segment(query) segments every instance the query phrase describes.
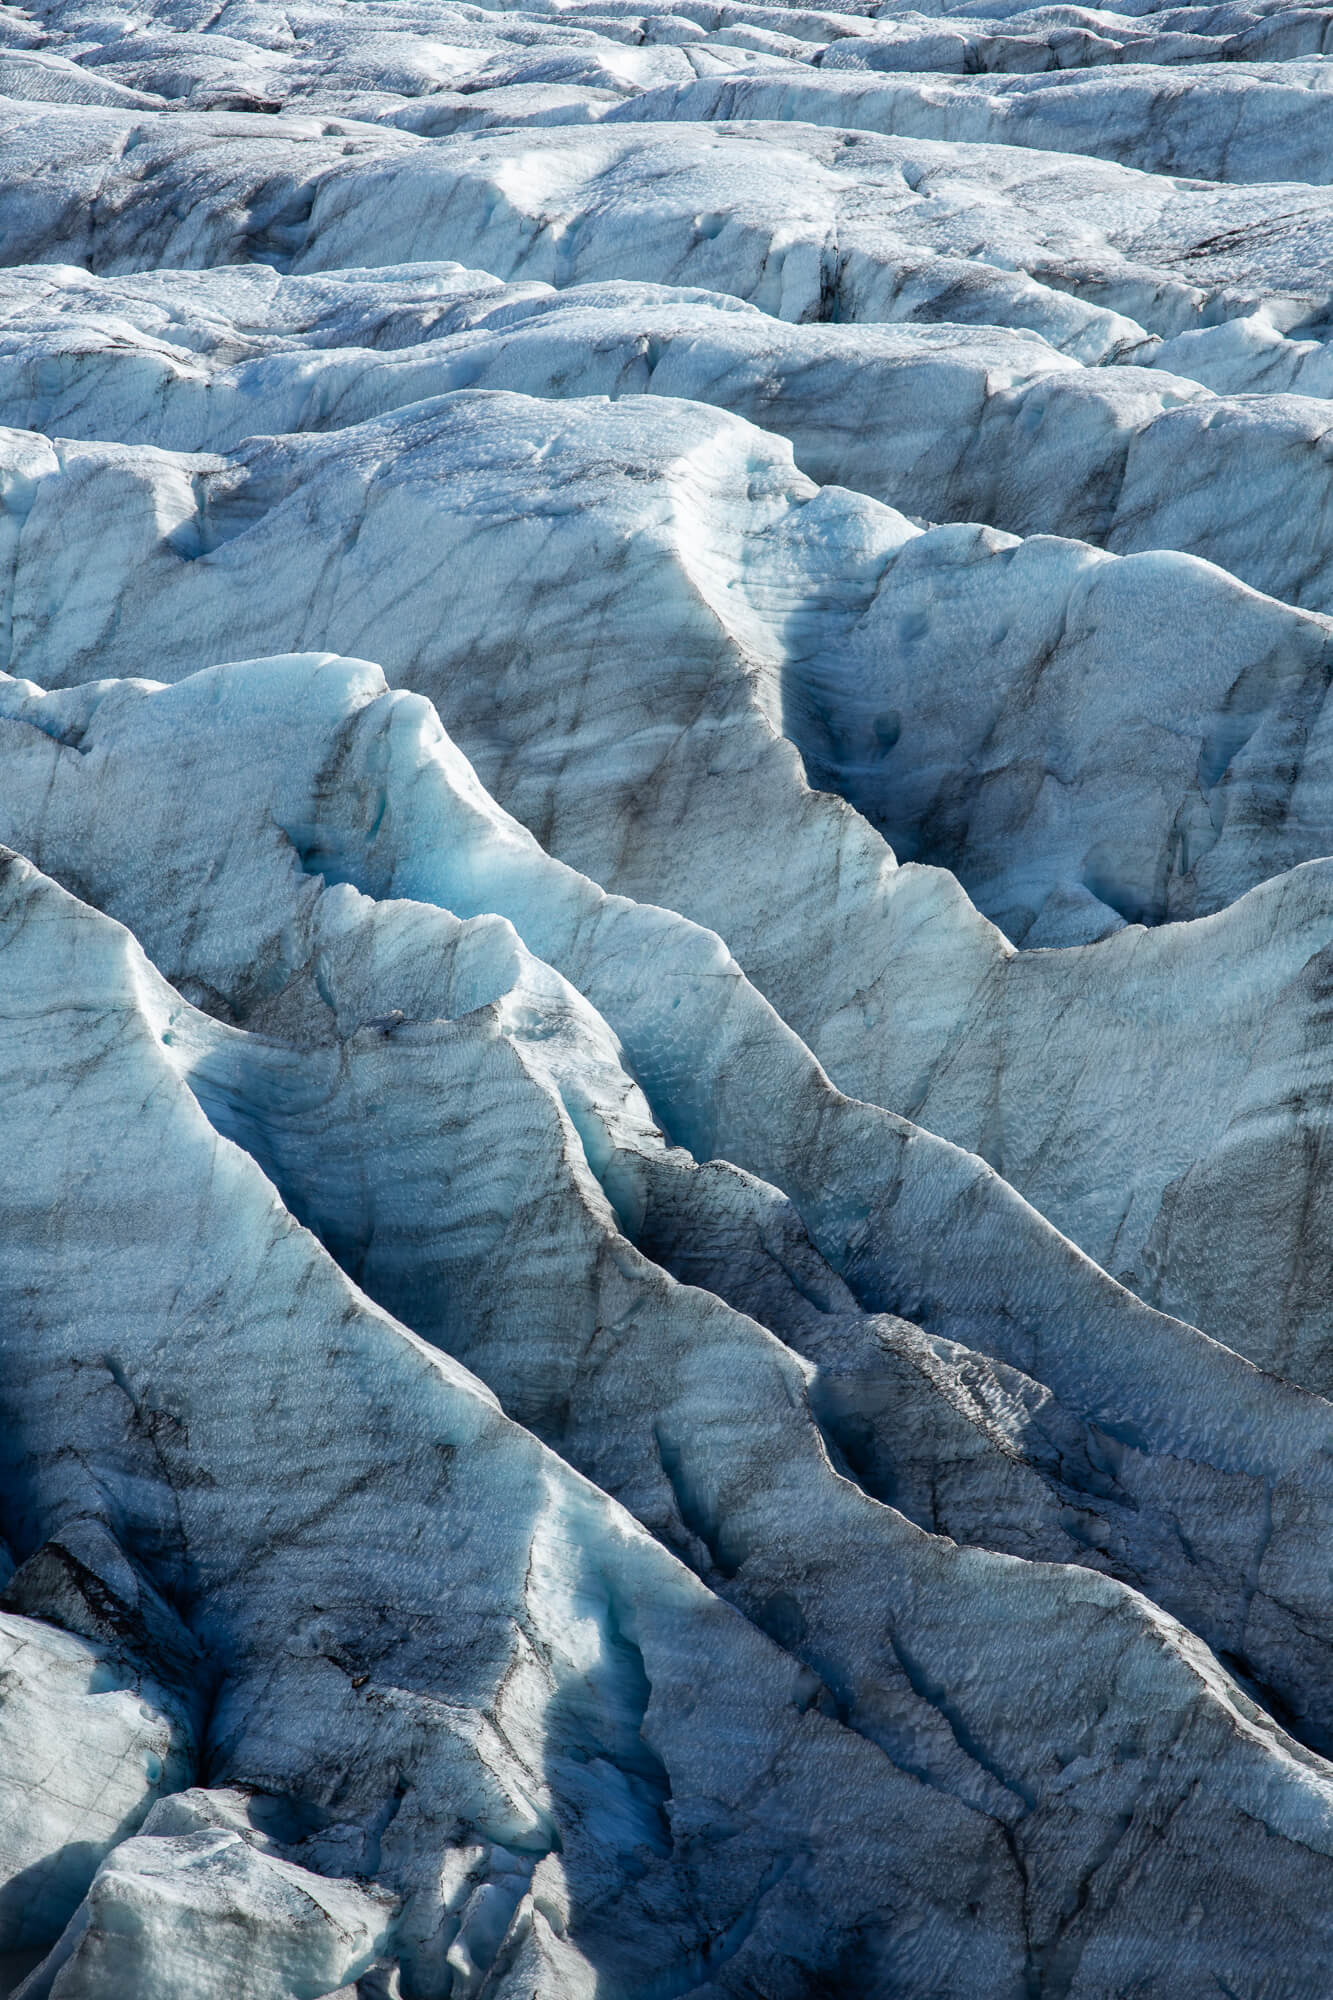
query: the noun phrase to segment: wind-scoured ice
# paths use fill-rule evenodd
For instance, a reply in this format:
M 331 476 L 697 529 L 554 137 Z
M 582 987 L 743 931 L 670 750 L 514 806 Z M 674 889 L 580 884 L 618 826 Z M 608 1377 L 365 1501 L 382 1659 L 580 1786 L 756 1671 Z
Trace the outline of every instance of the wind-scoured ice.
M 1333 1962 L 1333 1044 L 1333 171 L 1332 14 L 1259 0 L 1148 10 L 690 0 L 647 14 L 592 0 L 501 8 L 441 0 L 50 3 L 0 11 L 0 1991 L 27 2000 L 989 2000 L 1308 2000 Z

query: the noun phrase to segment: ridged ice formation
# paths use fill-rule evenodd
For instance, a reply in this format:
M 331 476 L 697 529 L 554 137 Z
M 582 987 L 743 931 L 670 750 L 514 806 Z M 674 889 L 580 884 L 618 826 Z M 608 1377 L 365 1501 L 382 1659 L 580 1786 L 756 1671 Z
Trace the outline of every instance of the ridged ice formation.
M 1333 68 L 1333 8 L 1223 0 L 1156 11 L 979 0 L 673 0 L 658 13 L 607 0 L 6 0 L 0 7 L 0 1821 L 0 1994 L 73 2000 L 1325 2000 L 1333 1972 Z

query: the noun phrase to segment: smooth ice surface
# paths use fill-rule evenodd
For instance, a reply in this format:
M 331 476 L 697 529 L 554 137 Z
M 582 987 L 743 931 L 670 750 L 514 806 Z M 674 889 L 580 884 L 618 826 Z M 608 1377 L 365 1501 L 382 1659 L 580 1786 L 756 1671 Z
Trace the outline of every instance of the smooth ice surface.
M 1162 8 L 687 0 L 647 13 L 607 0 L 229 0 L 39 0 L 0 14 L 0 1994 L 49 2000 L 1310 2000 L 1333 1961 L 1333 1044 L 1333 12 L 1263 0 Z

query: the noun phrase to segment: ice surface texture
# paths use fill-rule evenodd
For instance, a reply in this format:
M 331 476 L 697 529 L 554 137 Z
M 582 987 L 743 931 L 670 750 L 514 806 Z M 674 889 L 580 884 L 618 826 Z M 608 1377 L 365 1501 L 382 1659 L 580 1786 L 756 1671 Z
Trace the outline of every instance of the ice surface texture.
M 1333 48 L 1333 10 L 1246 0 L 1165 9 L 689 0 L 646 14 L 607 0 L 234 0 L 0 8 L 0 1959 L 0 1994 L 61 2000 L 1314 2000 L 1333 1967 Z

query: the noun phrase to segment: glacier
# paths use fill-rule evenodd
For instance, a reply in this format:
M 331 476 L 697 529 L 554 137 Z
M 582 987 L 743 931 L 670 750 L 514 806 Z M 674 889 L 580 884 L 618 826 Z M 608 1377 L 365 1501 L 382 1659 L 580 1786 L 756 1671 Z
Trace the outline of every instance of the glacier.
M 32 0 L 0 7 L 0 1996 L 40 2000 L 1318 2000 L 1333 1975 L 1333 9 L 1277 0 L 1101 7 L 1002 0 L 672 0 L 655 11 L 608 0 Z

